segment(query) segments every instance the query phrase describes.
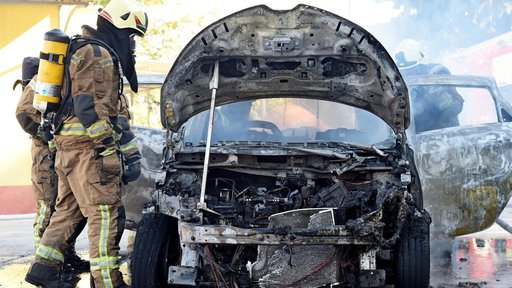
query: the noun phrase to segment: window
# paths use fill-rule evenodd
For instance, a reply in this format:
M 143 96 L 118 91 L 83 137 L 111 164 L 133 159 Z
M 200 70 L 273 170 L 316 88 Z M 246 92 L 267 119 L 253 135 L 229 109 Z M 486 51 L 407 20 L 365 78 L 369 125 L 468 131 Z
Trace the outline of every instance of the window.
M 381 119 L 367 111 L 335 102 L 298 98 L 271 98 L 237 102 L 216 107 L 212 140 L 213 144 L 219 141 L 256 141 L 279 142 L 310 142 L 314 141 L 337 142 L 349 142 L 362 145 L 370 145 L 394 138 L 391 128 Z M 206 140 L 209 111 L 207 110 L 192 117 L 185 125 L 185 142 L 197 144 Z
M 496 123 L 498 120 L 495 102 L 489 91 L 483 88 L 457 88 L 457 90 L 464 100 L 463 109 L 459 115 L 460 126 L 474 125 L 492 123 Z
M 411 107 L 416 133 L 452 127 L 484 124 L 489 123 L 494 123 L 498 121 L 496 106 L 491 94 L 488 90 L 482 87 L 459 87 L 451 85 L 422 85 L 410 87 Z

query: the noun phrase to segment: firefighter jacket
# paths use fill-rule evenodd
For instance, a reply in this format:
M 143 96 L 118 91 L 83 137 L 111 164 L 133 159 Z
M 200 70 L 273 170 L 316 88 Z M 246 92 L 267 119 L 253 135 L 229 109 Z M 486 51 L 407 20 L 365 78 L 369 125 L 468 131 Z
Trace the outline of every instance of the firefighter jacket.
M 65 149 L 83 147 L 106 148 L 104 156 L 115 152 L 114 135 L 113 125 L 118 114 L 119 90 L 119 69 L 107 49 L 95 44 L 88 44 L 80 48 L 70 55 L 69 74 L 71 81 L 71 99 L 74 113 L 64 120 L 62 127 L 55 136 L 56 145 Z M 63 94 L 68 90 L 66 86 L 62 88 Z M 85 29 L 83 37 L 89 37 Z M 70 83 L 64 83 L 65 86 Z
M 16 108 L 16 117 L 22 129 L 27 133 L 33 137 L 37 135 L 39 125 L 41 122 L 41 116 L 40 112 L 33 107 L 33 103 L 35 84 L 38 76 L 34 76 L 34 77 L 29 83 L 23 91 Z

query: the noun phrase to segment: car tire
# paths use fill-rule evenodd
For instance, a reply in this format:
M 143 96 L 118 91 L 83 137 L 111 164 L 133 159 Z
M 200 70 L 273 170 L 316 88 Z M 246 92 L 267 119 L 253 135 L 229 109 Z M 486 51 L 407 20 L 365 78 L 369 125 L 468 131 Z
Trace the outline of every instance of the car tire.
M 422 216 L 415 215 L 420 212 L 417 211 L 410 221 L 405 224 L 402 230 L 400 237 L 397 241 L 395 248 L 394 258 L 395 266 L 395 277 L 396 287 L 401 288 L 408 288 L 412 287 L 421 288 L 428 288 L 430 275 L 430 251 L 429 232 L 430 218 L 426 212 L 421 213 L 426 215 Z
M 164 287 L 173 287 L 167 284 L 168 272 L 169 265 L 175 265 L 181 252 L 180 252 L 178 232 L 177 219 L 167 215 L 158 213 L 149 213 L 143 215 L 138 227 L 135 239 L 131 261 L 132 287 L 139 287 L 151 288 Z

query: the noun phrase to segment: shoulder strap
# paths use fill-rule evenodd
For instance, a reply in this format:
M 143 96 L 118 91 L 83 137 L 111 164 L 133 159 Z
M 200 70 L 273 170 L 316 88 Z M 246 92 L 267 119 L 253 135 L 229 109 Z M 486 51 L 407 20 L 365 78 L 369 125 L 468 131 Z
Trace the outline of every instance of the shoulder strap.
M 109 53 L 114 63 L 115 67 L 118 67 L 119 79 L 119 95 L 123 94 L 123 79 L 120 73 L 119 62 L 119 57 L 112 48 L 102 41 L 94 38 L 87 38 L 79 35 L 76 35 L 71 38 L 65 63 L 65 77 L 64 81 L 66 88 L 66 90 L 58 111 L 54 114 L 54 134 L 59 132 L 65 119 L 73 114 L 73 106 L 71 92 L 71 81 L 69 73 L 69 67 L 72 56 L 74 52 L 83 47 L 90 44 L 94 47 L 100 46 L 106 49 Z M 101 51 L 95 47 L 94 50 L 95 56 L 101 56 Z

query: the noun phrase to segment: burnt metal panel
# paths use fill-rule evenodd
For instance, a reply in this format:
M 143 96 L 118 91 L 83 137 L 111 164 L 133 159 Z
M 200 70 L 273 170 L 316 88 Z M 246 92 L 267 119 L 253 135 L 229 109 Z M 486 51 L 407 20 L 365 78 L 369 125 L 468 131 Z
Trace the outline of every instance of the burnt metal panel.
M 506 111 L 512 116 L 512 107 L 501 95 L 494 79 L 490 77 L 467 75 L 424 75 L 406 78 L 409 87 L 428 85 L 429 86 L 450 85 L 456 87 L 469 87 L 482 88 L 489 91 L 495 102 L 498 115 L 498 122 L 489 124 L 446 128 L 416 134 L 412 131 L 407 131 L 415 153 L 416 163 L 420 177 L 424 200 L 424 206 L 430 212 L 433 222 L 431 230 L 435 237 L 450 236 L 456 236 L 481 231 L 491 226 L 498 218 L 510 198 L 510 183 L 512 179 L 512 146 L 511 142 L 512 132 L 512 123 L 506 123 L 501 111 Z
M 136 181 L 128 183 L 128 185 L 122 185 L 121 189 L 122 193 L 122 200 L 125 207 L 127 218 L 127 229 L 135 229 L 142 216 L 142 210 L 145 204 L 151 201 L 151 197 L 156 188 L 155 183 L 160 177 L 164 177 L 165 173 L 162 169 L 163 149 L 165 142 L 166 131 L 162 129 L 156 129 L 144 127 L 132 126 L 132 130 L 137 138 L 137 144 L 142 156 L 141 163 L 141 175 Z
M 409 126 L 409 105 L 407 88 L 392 59 L 381 44 L 369 33 L 357 25 L 332 13 L 306 5 L 299 5 L 293 9 L 286 11 L 277 11 L 264 6 L 257 6 L 234 13 L 208 26 L 191 40 L 178 57 L 170 71 L 161 90 L 161 117 L 163 125 L 175 131 L 190 117 L 210 107 L 210 95 L 209 84 L 213 64 L 217 59 L 220 63 L 220 78 L 216 101 L 219 105 L 238 101 L 277 97 L 296 97 L 326 99 L 366 109 L 383 119 L 398 133 Z
M 429 211 L 433 220 L 433 225 L 431 229 L 434 235 L 458 236 L 483 230 L 491 226 L 505 207 L 510 197 L 510 184 L 512 180 L 512 123 L 493 123 L 483 125 L 464 127 L 455 127 L 427 132 L 416 135 L 415 144 L 416 164 L 418 168 L 422 185 L 425 208 Z

